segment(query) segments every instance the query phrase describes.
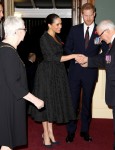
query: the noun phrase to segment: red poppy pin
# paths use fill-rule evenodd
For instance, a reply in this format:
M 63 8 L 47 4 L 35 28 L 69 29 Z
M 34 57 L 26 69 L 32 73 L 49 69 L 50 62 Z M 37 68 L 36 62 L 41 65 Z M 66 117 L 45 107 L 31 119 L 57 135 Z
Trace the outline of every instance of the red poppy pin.
M 97 31 L 95 30 L 94 34 L 97 34 Z

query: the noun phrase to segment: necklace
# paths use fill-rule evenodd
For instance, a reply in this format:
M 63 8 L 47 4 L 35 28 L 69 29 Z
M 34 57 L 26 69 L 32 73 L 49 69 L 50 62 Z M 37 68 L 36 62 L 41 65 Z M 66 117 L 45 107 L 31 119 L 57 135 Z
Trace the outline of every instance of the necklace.
M 15 48 L 12 46 L 8 45 L 4 45 L 0 47 L 0 48 L 5 47 L 10 47 L 11 48 L 17 53 Z M 18 54 L 17 55 L 23 65 L 24 67 L 25 65 L 24 63 Z

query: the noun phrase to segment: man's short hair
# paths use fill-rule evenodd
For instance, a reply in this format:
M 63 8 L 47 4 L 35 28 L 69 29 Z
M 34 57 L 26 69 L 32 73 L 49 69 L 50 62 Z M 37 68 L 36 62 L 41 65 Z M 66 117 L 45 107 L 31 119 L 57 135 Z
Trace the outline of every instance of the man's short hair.
M 86 4 L 83 4 L 81 8 L 81 10 L 82 14 L 84 10 L 88 10 L 92 9 L 94 13 L 95 12 L 96 12 L 95 6 L 93 4 L 89 3 L 84 3 Z

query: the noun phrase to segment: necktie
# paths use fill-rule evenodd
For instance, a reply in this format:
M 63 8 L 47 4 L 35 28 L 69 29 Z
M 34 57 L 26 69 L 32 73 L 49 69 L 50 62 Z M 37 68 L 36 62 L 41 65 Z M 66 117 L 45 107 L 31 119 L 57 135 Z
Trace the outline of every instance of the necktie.
M 89 28 L 88 26 L 85 34 L 85 50 L 88 46 L 89 40 Z
M 109 47 L 110 50 L 112 46 L 112 45 L 110 42 Z

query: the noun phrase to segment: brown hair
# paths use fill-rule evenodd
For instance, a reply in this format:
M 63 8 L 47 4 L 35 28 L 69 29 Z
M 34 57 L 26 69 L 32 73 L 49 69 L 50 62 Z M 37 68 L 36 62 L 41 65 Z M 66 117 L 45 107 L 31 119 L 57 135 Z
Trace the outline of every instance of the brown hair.
M 96 11 L 95 6 L 93 4 L 89 3 L 84 3 L 86 4 L 82 5 L 81 12 L 83 13 L 84 10 L 87 10 L 92 9 L 94 13 Z
M 3 8 L 3 2 L 0 1 L 0 4 Z
M 31 53 L 31 51 L 28 55 L 28 59 L 29 59 L 34 56 L 36 56 L 36 54 L 35 53 Z

